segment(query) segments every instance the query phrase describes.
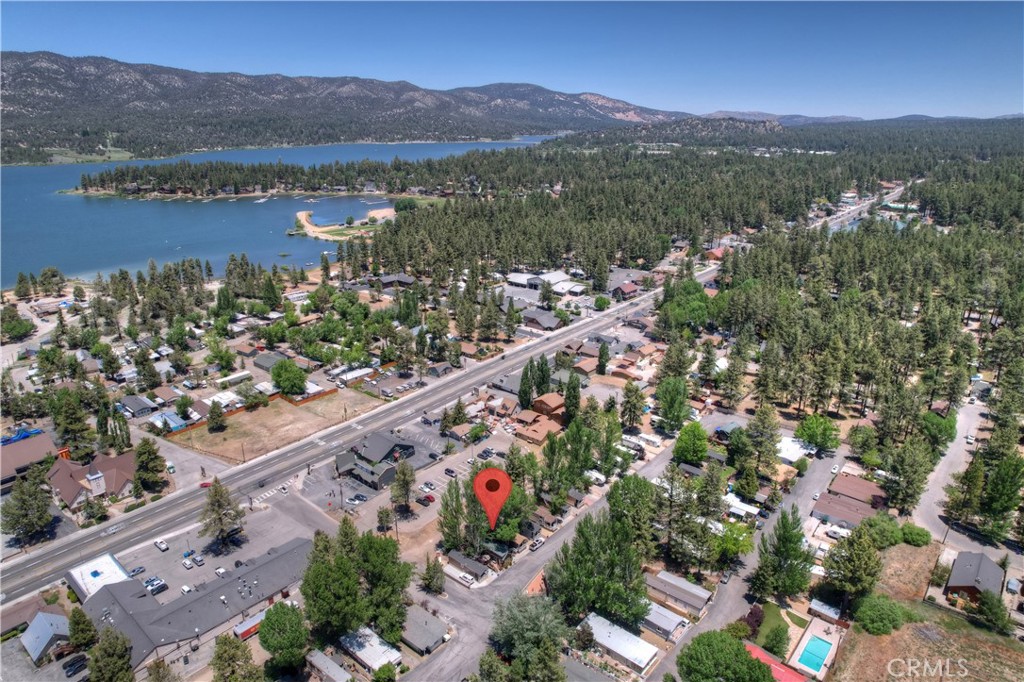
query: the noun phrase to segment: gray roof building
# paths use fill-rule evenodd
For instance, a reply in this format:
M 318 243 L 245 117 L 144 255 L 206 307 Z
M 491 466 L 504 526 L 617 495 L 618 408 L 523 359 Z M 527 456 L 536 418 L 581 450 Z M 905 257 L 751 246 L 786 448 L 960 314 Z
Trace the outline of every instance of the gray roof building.
M 447 630 L 447 625 L 440 619 L 436 617 L 418 605 L 414 604 L 408 607 L 402 637 L 402 641 L 420 655 L 430 654 L 443 643 Z
M 388 663 L 392 663 L 396 668 L 402 664 L 401 653 L 365 626 L 340 638 L 339 643 L 343 649 L 347 652 L 361 665 L 368 670 L 374 672 Z
M 711 592 L 698 585 L 691 583 L 686 579 L 663 570 L 657 574 L 645 573 L 644 577 L 647 585 L 649 595 L 654 600 L 675 608 L 681 608 L 695 615 L 702 616 L 713 596 Z
M 484 565 L 456 550 L 453 550 L 448 554 L 449 562 L 478 580 L 482 577 L 486 575 L 489 569 Z
M 998 595 L 1002 592 L 1004 572 L 997 563 L 984 554 L 972 552 L 960 552 L 954 562 L 946 587 L 946 591 L 960 592 L 972 596 L 975 600 L 983 591 L 990 591 Z
M 69 622 L 66 616 L 40 611 L 35 617 L 25 632 L 21 635 L 20 640 L 33 662 L 38 663 L 49 651 L 52 646 L 60 641 L 67 641 L 69 636 Z
M 111 626 L 127 635 L 132 643 L 131 665 L 137 670 L 154 655 L 163 656 L 175 650 L 181 643 L 199 638 L 202 643 L 220 633 L 221 626 L 246 619 L 268 605 L 269 600 L 276 599 L 301 581 L 312 542 L 308 539 L 296 538 L 226 573 L 223 578 L 196 585 L 192 593 L 161 606 L 137 579 L 104 586 L 82 605 L 98 629 Z
M 145 416 L 155 411 L 159 408 L 155 403 L 144 396 L 134 395 L 123 396 L 120 402 L 125 411 L 129 413 L 129 417 L 133 417 Z
M 604 650 L 613 658 L 624 664 L 642 676 L 646 675 L 657 658 L 658 648 L 639 637 L 617 626 L 595 613 L 590 613 L 584 621 L 591 628 L 596 646 Z
M 560 319 L 551 312 L 537 309 L 525 309 L 521 314 L 524 325 L 535 329 L 544 330 L 551 330 L 558 329 L 562 324 Z
M 307 665 L 311 672 L 318 678 L 320 682 L 349 682 L 353 677 L 337 663 L 329 657 L 322 651 L 314 649 L 307 654 L 305 658 Z
M 273 366 L 287 358 L 283 354 L 273 351 L 258 355 L 253 363 L 256 367 L 264 371 L 269 372 L 272 370 Z

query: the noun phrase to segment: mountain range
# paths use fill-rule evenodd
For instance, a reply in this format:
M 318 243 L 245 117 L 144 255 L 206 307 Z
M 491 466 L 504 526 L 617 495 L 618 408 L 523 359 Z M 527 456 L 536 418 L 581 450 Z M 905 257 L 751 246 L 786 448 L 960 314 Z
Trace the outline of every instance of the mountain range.
M 634 124 L 654 124 L 694 117 L 691 113 L 651 109 L 595 93 L 562 93 L 531 84 L 501 83 L 448 90 L 425 89 L 405 81 L 392 82 L 352 77 L 298 77 L 197 72 L 148 64 L 130 64 L 102 57 L 68 57 L 49 52 L 7 52 L 0 53 L 0 113 L 3 117 L 0 157 L 4 163 L 47 160 L 54 148 L 86 155 L 105 153 L 107 147 L 122 149 L 137 157 L 157 157 L 207 148 L 317 144 L 364 140 L 385 141 L 424 140 L 444 141 L 507 138 L 515 135 L 598 130 Z M 754 112 L 717 111 L 705 117 L 776 122 L 785 126 L 862 120 L 846 116 L 815 117 Z

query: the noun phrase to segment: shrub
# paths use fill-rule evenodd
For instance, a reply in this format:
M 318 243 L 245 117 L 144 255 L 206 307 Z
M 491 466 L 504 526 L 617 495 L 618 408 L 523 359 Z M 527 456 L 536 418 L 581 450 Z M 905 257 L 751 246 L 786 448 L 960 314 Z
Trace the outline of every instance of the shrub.
M 764 620 L 764 612 L 760 605 L 754 604 L 743 620 L 750 628 L 750 638 L 756 638 L 760 627 Z
M 926 529 L 920 527 L 908 522 L 902 526 L 902 535 L 904 543 L 917 547 L 922 547 L 930 544 L 932 538 L 930 532 Z
M 723 630 L 726 633 L 740 640 L 750 637 L 751 633 L 751 627 L 743 620 L 738 620 L 727 625 Z
M 147 503 L 143 500 L 138 502 L 126 505 L 124 512 L 126 513 L 133 511 L 144 506 Z
M 806 457 L 802 457 L 794 462 L 793 466 L 797 471 L 799 476 L 803 476 L 807 472 L 809 464 Z
M 783 658 L 788 650 L 790 640 L 788 627 L 782 623 L 769 630 L 766 636 L 764 644 L 764 649 L 770 653 L 778 657 Z
M 149 501 L 151 502 L 155 502 L 163 498 L 161 494 L 156 494 L 151 497 Z
M 76 604 L 80 602 L 78 595 L 69 587 L 67 590 L 67 598 L 71 603 Z
M 930 584 L 937 587 L 941 587 L 945 585 L 951 573 L 951 565 L 943 564 L 939 563 L 933 568 L 930 579 Z
M 896 520 L 885 513 L 881 513 L 863 520 L 861 527 L 866 528 L 873 544 L 879 551 L 903 542 L 903 533 Z
M 59 593 L 54 591 L 44 594 L 44 602 L 48 605 L 52 605 L 56 604 L 59 599 Z
M 894 630 L 899 629 L 903 623 L 905 611 L 900 605 L 883 595 L 871 595 L 862 599 L 855 605 L 854 616 L 857 622 L 869 633 L 873 635 L 889 634 Z
M 933 603 L 937 601 L 935 596 L 930 594 L 926 596 L 926 601 Z

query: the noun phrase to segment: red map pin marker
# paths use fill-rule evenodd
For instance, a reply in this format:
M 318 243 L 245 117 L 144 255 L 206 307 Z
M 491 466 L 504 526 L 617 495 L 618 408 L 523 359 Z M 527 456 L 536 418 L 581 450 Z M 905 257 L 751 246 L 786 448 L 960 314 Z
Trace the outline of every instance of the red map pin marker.
M 513 486 L 512 480 L 503 470 L 496 468 L 488 468 L 480 471 L 474 479 L 473 485 L 474 493 L 487 514 L 491 530 L 494 530 L 499 514 L 510 494 Z

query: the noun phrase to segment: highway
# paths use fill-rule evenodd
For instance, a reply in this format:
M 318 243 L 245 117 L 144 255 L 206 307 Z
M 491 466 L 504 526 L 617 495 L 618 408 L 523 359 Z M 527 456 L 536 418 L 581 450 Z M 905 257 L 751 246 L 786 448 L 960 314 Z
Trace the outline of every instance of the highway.
M 302 440 L 232 469 L 220 477 L 236 496 L 244 496 L 258 489 L 258 482 L 263 479 L 277 480 L 291 476 L 330 457 L 338 449 L 375 430 L 388 429 L 414 415 L 437 410 L 504 373 L 519 369 L 529 357 L 542 353 L 550 355 L 569 339 L 605 329 L 618 318 L 652 304 L 659 290 L 653 290 L 637 298 L 508 351 L 502 358 L 475 365 L 436 382 L 427 389 L 380 407 L 362 416 L 314 434 Z M 5 604 L 34 592 L 62 578 L 70 568 L 88 559 L 107 552 L 116 554 L 136 545 L 150 541 L 180 526 L 196 522 L 207 492 L 197 487 L 176 492 L 127 516 L 79 532 L 11 560 L 1 567 Z M 696 279 L 705 283 L 718 271 L 716 266 L 699 273 Z M 112 527 L 120 527 L 114 534 L 109 533 Z

